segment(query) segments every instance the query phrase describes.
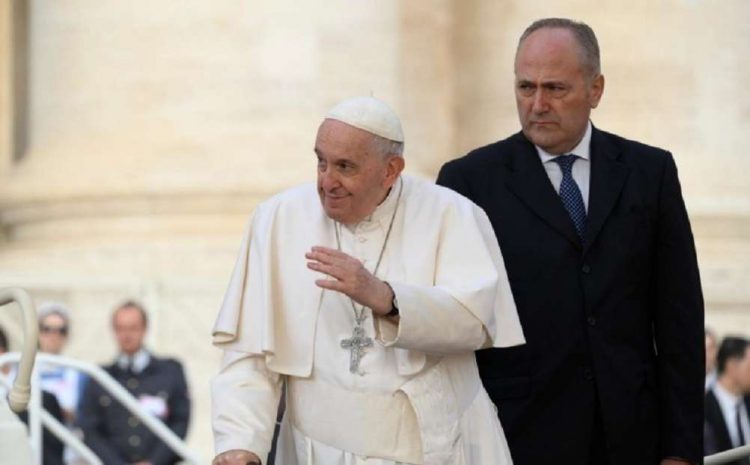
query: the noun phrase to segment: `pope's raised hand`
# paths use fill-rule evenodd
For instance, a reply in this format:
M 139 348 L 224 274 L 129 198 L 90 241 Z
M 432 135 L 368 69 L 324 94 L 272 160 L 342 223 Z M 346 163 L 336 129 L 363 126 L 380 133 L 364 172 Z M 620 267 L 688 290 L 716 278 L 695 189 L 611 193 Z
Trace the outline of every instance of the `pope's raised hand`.
M 341 292 L 360 304 L 370 308 L 376 315 L 385 315 L 391 310 L 393 295 L 389 286 L 369 272 L 359 260 L 347 254 L 337 250 L 320 246 L 316 246 L 304 255 L 309 260 L 307 264 L 308 268 L 326 275 L 334 279 L 319 279 L 315 281 L 318 286 L 325 289 Z
M 222 453 L 216 456 L 212 462 L 212 465 L 261 465 L 261 462 L 257 455 L 251 452 L 244 450 L 234 449 Z

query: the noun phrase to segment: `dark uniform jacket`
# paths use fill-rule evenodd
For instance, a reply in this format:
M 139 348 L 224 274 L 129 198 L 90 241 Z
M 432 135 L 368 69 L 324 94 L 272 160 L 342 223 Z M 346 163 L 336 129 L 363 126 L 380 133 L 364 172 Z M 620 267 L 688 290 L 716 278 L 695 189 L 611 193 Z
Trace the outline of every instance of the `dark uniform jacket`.
M 590 187 L 585 240 L 581 241 L 531 142 L 522 133 L 478 149 L 443 166 L 437 182 L 458 191 L 482 207 L 490 219 L 501 248 L 527 343 L 519 347 L 478 351 L 477 358 L 481 376 L 490 396 L 497 406 L 515 465 L 533 465 L 545 463 L 588 464 L 593 429 L 599 417 L 609 463 L 615 465 L 657 464 L 662 457 L 679 457 L 699 463 L 702 456 L 704 365 L 703 301 L 693 239 L 673 159 L 670 153 L 593 128 L 590 149 Z
M 155 465 L 168 465 L 176 463 L 181 459 L 164 443 L 160 440 L 114 398 L 106 392 L 94 380 L 89 380 L 84 390 L 78 417 L 78 422 L 84 434 L 84 442 L 108 465 L 123 465 L 141 461 L 148 461 Z M 173 431 L 181 438 L 185 439 L 189 421 L 190 405 L 185 377 L 181 364 L 175 360 L 155 358 L 152 354 L 148 365 L 139 373 L 121 369 L 117 364 L 105 366 L 105 370 L 131 393 L 143 405 L 147 406 Z

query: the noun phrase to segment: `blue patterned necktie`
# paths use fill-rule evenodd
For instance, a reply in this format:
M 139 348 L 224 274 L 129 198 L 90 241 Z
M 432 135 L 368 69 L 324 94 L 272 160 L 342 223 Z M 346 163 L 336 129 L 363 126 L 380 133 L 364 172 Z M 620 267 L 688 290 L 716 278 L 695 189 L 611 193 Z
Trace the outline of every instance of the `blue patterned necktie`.
M 563 175 L 559 192 L 563 205 L 573 222 L 578 235 L 583 243 L 586 223 L 586 211 L 582 196 L 578 186 L 572 176 L 572 167 L 578 157 L 574 155 L 562 155 L 552 159 L 560 166 Z

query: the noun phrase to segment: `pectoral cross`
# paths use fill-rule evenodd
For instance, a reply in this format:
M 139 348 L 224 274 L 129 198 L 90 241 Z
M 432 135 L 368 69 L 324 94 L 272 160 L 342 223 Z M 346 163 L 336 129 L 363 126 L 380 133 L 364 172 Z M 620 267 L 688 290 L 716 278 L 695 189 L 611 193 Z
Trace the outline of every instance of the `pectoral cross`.
M 365 352 L 364 349 L 373 345 L 373 339 L 367 336 L 366 335 L 364 330 L 361 326 L 355 325 L 353 331 L 352 337 L 347 339 L 343 339 L 340 344 L 343 349 L 348 349 L 350 352 L 350 365 L 349 369 L 351 373 L 355 373 L 361 375 L 365 374 L 359 370 L 359 366 L 361 359 Z

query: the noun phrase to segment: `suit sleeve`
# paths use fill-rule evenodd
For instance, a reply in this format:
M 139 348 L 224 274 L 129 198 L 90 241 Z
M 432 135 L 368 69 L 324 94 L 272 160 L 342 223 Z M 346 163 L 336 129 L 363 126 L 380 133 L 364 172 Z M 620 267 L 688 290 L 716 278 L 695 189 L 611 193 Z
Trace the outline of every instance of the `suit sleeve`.
M 659 212 L 655 264 L 655 306 L 654 327 L 658 364 L 660 393 L 662 457 L 680 457 L 699 463 L 702 457 L 703 432 L 704 342 L 704 307 L 694 242 L 673 159 L 669 156 L 662 177 L 659 200 Z
M 474 200 L 469 185 L 460 171 L 459 171 L 458 166 L 455 162 L 449 162 L 443 165 L 439 172 L 436 182 L 436 184 L 449 188 L 457 192 L 470 199 Z
M 101 403 L 104 392 L 93 379 L 88 379 L 85 386 L 79 407 L 78 424 L 84 435 L 84 443 L 100 458 L 102 462 L 108 465 L 127 465 L 125 461 L 110 444 L 105 434 L 105 414 L 104 409 L 109 408 Z M 108 405 L 115 401 L 110 398 Z
M 174 433 L 182 439 L 186 438 L 190 415 L 190 403 L 184 371 L 180 363 L 172 360 L 167 362 L 170 369 L 169 372 L 175 381 L 175 387 L 168 400 L 169 417 L 164 422 Z M 165 442 L 159 441 L 149 455 L 149 461 L 155 465 L 168 465 L 173 463 L 177 459 L 177 455 Z
M 264 356 L 254 355 L 229 350 L 225 350 L 219 373 L 212 381 L 211 387 L 212 395 L 212 421 L 216 454 L 235 449 L 253 452 L 265 463 L 271 447 L 279 403 L 281 395 L 282 377 L 278 374 L 267 369 Z

